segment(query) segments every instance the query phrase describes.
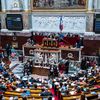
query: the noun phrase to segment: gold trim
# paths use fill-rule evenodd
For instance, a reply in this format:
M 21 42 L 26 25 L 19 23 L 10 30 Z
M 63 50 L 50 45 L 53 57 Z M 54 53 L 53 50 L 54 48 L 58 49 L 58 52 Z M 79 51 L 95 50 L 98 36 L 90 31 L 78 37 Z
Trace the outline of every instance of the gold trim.
M 9 13 L 7 12 L 13 13 L 11 12 L 15 13 L 19 13 L 26 12 L 31 12 L 31 10 L 7 10 L 6 11 L 2 11 L 2 12 L 6 12 Z
M 8 13 L 13 14 L 28 14 L 32 13 L 31 10 L 27 10 L 29 11 L 15 11 L 17 12 L 13 11 L 10 11 L 0 12 L 0 14 L 10 14 Z
M 96 12 L 94 10 L 90 10 L 85 13 L 91 14 L 94 14 Z
M 54 10 L 49 10 L 51 9 L 46 10 L 48 9 L 42 10 L 38 9 L 34 10 L 36 9 L 32 10 L 32 12 L 72 12 L 70 11 L 75 12 L 83 12 L 88 10 L 86 9 L 80 9 L 82 10 L 78 9 L 69 9 L 71 10 L 64 9 L 58 10 L 60 9 Z
M 88 0 L 86 0 L 86 9 L 88 12 Z

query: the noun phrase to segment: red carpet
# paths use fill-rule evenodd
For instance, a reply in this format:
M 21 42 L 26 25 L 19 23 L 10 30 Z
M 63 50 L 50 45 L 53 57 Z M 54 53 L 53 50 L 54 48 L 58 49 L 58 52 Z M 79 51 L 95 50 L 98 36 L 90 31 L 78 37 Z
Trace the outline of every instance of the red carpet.
M 52 87 L 50 90 L 51 92 L 54 96 L 54 100 L 59 100 L 57 96 L 55 96 L 54 89 Z

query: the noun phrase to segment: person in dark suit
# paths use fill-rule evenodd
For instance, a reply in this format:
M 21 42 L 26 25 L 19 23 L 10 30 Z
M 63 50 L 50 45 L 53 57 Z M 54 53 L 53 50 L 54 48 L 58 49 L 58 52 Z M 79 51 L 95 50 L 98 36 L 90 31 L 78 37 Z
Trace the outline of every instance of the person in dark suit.
M 69 61 L 66 61 L 65 64 L 65 74 L 68 74 L 69 66 Z
M 87 62 L 86 64 L 87 60 L 85 59 L 86 58 L 82 59 L 81 64 L 81 68 L 82 70 L 86 70 L 87 68 Z
M 53 96 L 51 92 L 48 91 L 48 89 L 42 89 L 42 93 L 41 91 L 40 96 L 43 96 L 45 99 L 45 96 L 49 96 L 48 100 L 52 100 L 52 96 Z
M 49 89 L 42 89 L 42 92 L 39 94 L 42 96 L 52 96 L 52 93 L 47 90 Z
M 53 78 L 53 68 L 50 64 L 50 71 L 49 69 L 50 73 L 49 71 L 49 76 Z
M 53 71 L 54 77 L 58 77 L 58 69 L 56 65 L 53 66 Z
M 5 48 L 6 52 L 8 58 L 9 57 L 11 53 L 11 46 L 8 44 L 7 43 Z
M 24 73 L 23 74 L 24 76 L 27 75 L 29 76 L 30 74 L 30 63 L 28 59 L 24 66 L 24 72 L 23 70 Z
M 27 61 L 28 63 L 29 74 L 33 74 L 32 73 L 33 61 L 30 59 Z

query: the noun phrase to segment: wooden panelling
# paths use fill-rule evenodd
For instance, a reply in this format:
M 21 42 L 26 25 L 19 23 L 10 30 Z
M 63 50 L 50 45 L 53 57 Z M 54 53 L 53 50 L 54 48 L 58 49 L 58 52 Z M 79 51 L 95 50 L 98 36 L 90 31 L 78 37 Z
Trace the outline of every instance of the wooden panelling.
M 100 44 L 100 40 L 84 40 L 84 50 L 83 48 L 82 54 L 89 55 L 95 55 L 99 54 Z M 17 36 L 15 41 L 14 39 L 13 41 L 14 37 L 12 36 L 1 36 L 1 46 L 4 48 L 7 43 L 12 44 L 13 42 L 17 42 L 18 44 L 18 48 L 16 49 L 22 49 L 22 45 L 25 44 L 28 38 L 28 37 L 21 36 Z
M 21 50 L 22 49 L 22 45 L 25 44 L 28 38 L 28 37 L 19 36 L 13 37 L 15 36 L 1 36 L 1 46 L 4 48 L 5 47 L 7 43 L 11 45 L 13 44 L 11 43 L 18 43 L 18 48 L 15 49 L 20 49 Z M 14 40 L 14 38 L 15 38 L 15 39 Z
M 82 53 L 86 55 L 98 55 L 99 53 L 100 44 L 100 40 L 84 40 L 84 48 Z

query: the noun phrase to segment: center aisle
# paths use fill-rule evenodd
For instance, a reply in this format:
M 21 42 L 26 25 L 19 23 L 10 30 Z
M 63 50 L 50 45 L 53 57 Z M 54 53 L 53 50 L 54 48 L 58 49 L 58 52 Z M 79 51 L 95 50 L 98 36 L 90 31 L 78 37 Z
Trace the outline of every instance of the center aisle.
M 54 100 L 59 100 L 58 97 L 59 96 L 55 96 L 54 89 L 52 87 L 50 90 L 54 97 Z

